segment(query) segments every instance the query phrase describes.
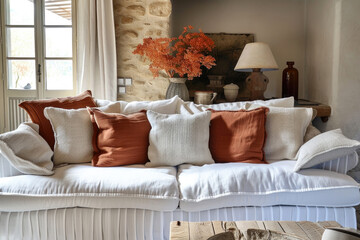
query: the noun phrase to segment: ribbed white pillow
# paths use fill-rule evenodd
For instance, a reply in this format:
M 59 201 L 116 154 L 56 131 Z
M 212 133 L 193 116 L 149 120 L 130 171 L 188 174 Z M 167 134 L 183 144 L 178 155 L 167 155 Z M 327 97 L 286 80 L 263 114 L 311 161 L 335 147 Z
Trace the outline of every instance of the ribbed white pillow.
M 268 160 L 295 159 L 297 152 L 302 145 L 304 136 L 307 128 L 311 122 L 313 111 L 311 108 L 301 108 L 269 107 L 269 112 L 266 121 L 266 132 L 267 136 L 264 149 L 265 155 L 265 159 Z M 248 109 L 254 109 L 262 106 L 254 104 Z
M 44 115 L 51 123 L 54 133 L 55 140 L 53 161 L 55 165 L 66 163 L 76 163 L 91 162 L 93 155 L 92 139 L 93 133 L 93 128 L 89 114 L 85 108 L 77 109 L 65 109 L 50 107 L 44 108 Z M 120 113 L 120 102 L 114 102 L 103 107 L 97 108 L 108 113 Z
M 331 131 L 325 132 L 318 135 L 311 139 L 303 145 L 299 150 L 297 154 L 297 161 L 294 170 L 296 172 L 302 169 L 309 168 L 321 163 L 328 161 L 353 153 L 356 149 L 360 148 L 360 142 L 355 140 L 349 139 L 343 135 L 341 129 L 336 129 Z
M 209 164 L 214 163 L 209 148 L 209 127 L 211 115 L 211 112 L 204 112 L 192 115 L 170 114 L 162 114 L 151 111 L 147 111 L 147 116 L 152 128 L 149 135 L 149 140 L 148 157 L 150 161 L 146 166 L 154 167 L 155 166 L 176 166 L 183 163 L 187 163 L 197 165 Z
M 273 107 L 269 107 L 269 112 L 267 116 L 266 125 L 266 130 L 267 136 L 264 149 L 266 160 L 277 159 L 295 159 L 297 153 L 299 149 L 303 144 L 303 139 L 307 128 L 310 124 L 313 112 L 311 108 L 293 108 Z

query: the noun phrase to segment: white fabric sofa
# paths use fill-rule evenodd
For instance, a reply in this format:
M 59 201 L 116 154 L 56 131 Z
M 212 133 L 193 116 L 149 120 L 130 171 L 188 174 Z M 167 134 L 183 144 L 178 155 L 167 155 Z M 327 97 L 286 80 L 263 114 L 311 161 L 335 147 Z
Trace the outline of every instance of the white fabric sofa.
M 356 218 L 354 206 L 360 203 L 359 184 L 346 174 L 351 169 L 358 165 L 358 156 L 355 151 L 297 172 L 293 171 L 297 159 L 270 159 L 268 164 L 230 163 L 206 164 L 202 166 L 186 165 L 148 168 L 143 165 L 136 165 L 102 168 L 93 167 L 90 163 L 64 164 L 54 167 L 54 175 L 46 176 L 25 174 L 0 151 L 0 239 L 168 239 L 170 222 L 175 220 L 194 221 L 225 220 L 229 221 L 240 220 L 336 221 L 345 227 L 356 227 Z M 185 110 L 191 113 L 211 107 L 215 109 L 234 109 L 246 103 L 240 103 L 206 106 L 200 106 L 189 103 L 178 102 L 177 112 L 183 114 Z M 105 105 L 107 101 L 98 101 L 99 105 Z M 139 103 L 145 109 L 147 103 Z

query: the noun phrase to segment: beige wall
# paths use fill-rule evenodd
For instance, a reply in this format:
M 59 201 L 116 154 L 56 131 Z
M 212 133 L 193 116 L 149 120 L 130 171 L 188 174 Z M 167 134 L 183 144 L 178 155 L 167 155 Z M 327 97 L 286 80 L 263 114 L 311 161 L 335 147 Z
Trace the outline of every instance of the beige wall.
M 310 99 L 329 104 L 332 108 L 332 115 L 327 123 L 324 124 L 318 121 L 314 124 L 323 131 L 337 128 L 341 128 L 346 136 L 360 140 L 360 49 L 359 45 L 360 41 L 360 0 L 316 0 L 318 1 L 307 0 L 307 12 L 306 27 L 307 31 L 306 56 L 306 63 L 308 94 Z
M 182 26 L 192 25 L 196 28 L 200 28 L 205 32 L 209 32 L 216 33 L 220 32 L 233 33 L 251 33 L 255 34 L 255 41 L 260 41 L 268 43 L 280 68 L 279 70 L 265 73 L 269 78 L 270 82 L 264 97 L 281 97 L 281 85 L 282 71 L 286 66 L 286 61 L 292 60 L 295 61 L 295 66 L 299 71 L 299 97 L 305 97 L 304 84 L 304 79 L 305 73 L 304 69 L 305 53 L 305 1 L 301 0 L 219 0 L 172 0 L 173 8 L 172 17 L 173 35 L 179 34 L 182 30 Z

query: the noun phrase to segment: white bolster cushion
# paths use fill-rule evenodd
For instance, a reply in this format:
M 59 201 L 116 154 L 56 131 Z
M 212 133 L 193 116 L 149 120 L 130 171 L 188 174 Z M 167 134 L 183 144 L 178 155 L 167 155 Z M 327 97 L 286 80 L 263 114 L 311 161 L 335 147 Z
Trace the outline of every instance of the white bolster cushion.
M 297 162 L 294 168 L 295 173 L 301 169 L 310 168 L 318 164 L 322 163 L 344 156 L 352 153 L 358 148 L 360 148 L 360 142 L 355 140 L 349 139 L 343 135 L 341 129 L 337 129 L 322 133 L 316 136 L 301 146 L 297 154 Z

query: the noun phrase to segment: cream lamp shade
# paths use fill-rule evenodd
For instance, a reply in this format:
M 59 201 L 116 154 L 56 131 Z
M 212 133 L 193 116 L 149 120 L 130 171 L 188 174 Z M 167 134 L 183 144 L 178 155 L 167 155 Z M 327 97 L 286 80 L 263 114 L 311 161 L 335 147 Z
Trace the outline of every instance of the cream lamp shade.
M 260 69 L 260 71 L 267 71 L 276 70 L 279 68 L 274 58 L 270 48 L 268 44 L 260 42 L 256 42 L 254 43 L 250 43 L 246 44 L 244 49 L 234 69 L 236 71 L 247 72 L 251 72 L 255 69 Z

